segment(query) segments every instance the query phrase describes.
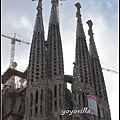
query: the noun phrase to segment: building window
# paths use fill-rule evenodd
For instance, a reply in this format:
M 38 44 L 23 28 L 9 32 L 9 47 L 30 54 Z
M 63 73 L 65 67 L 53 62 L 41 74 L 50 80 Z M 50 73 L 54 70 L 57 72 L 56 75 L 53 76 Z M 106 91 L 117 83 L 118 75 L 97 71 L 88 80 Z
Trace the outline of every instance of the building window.
M 36 77 L 36 79 L 39 79 L 39 77 Z
M 62 109 L 61 100 L 60 98 L 59 103 L 60 109 Z
M 62 120 L 62 116 L 60 114 L 60 120 Z
M 54 89 L 54 97 L 56 97 L 57 93 L 57 86 L 55 84 Z
M 30 116 L 32 116 L 32 110 L 31 108 L 31 112 Z
M 54 108 L 56 112 L 57 110 L 57 101 L 54 102 Z
M 33 98 L 33 94 L 31 92 L 30 97 L 31 106 L 32 108 Z
M 52 102 L 50 105 L 50 109 L 52 112 Z
M 52 100 L 52 92 L 50 90 L 50 100 Z
M 36 103 L 38 103 L 38 91 L 36 91 Z
M 40 113 L 42 113 L 42 106 L 40 106 Z
M 83 101 L 83 106 L 85 106 L 85 95 L 83 91 L 82 95 Z
M 38 113 L 38 107 L 35 108 L 35 113 Z
M 41 90 L 41 101 L 43 101 L 43 90 Z
M 39 73 L 36 73 L 36 75 L 39 75 Z
M 61 95 L 61 84 L 59 84 L 59 95 Z

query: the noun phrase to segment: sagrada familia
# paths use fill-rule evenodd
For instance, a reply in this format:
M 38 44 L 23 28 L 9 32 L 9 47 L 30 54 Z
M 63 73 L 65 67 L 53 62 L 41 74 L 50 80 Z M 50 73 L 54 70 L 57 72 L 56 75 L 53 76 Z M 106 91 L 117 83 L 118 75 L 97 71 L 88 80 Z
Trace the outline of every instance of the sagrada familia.
M 109 105 L 106 88 L 101 66 L 94 39 L 92 27 L 93 24 L 91 20 L 89 20 L 85 23 L 87 23 L 89 28 L 88 32 L 89 38 L 89 51 L 86 42 L 86 37 L 84 31 L 82 22 L 80 9 L 82 4 L 76 2 L 75 6 L 77 9 L 76 16 L 77 20 L 76 33 L 76 41 L 75 58 L 73 70 L 73 75 L 64 75 L 64 68 L 63 55 L 61 35 L 60 31 L 59 18 L 58 0 L 51 0 L 51 10 L 48 29 L 48 33 L 47 40 L 45 40 L 44 31 L 44 27 L 42 13 L 42 0 L 39 0 L 38 2 L 36 19 L 34 27 L 31 47 L 30 51 L 29 62 L 27 70 L 24 72 L 17 71 L 16 69 L 9 68 L 2 76 L 2 82 L 3 84 L 7 81 L 13 76 L 18 76 L 27 81 L 27 84 L 24 88 L 21 83 L 21 87 L 16 89 L 12 81 L 8 84 L 5 85 L 2 91 L 2 120 L 111 120 L 111 117 Z M 67 87 L 67 82 L 71 84 L 71 92 Z

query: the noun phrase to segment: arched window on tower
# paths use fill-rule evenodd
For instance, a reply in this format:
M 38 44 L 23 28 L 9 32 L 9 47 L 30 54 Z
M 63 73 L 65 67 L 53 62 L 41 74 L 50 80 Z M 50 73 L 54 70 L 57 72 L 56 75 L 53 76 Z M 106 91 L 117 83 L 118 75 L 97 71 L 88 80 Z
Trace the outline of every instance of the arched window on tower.
M 57 101 L 54 101 L 54 110 L 57 111 Z
M 41 91 L 41 101 L 43 101 L 43 88 Z
M 38 91 L 36 91 L 36 103 L 38 103 Z
M 38 107 L 35 107 L 35 113 L 38 113 Z
M 97 105 L 98 115 L 98 119 L 100 119 L 100 109 L 98 103 Z
M 33 94 L 31 92 L 30 97 L 30 103 L 32 104 L 30 104 L 32 108 L 33 98 Z
M 62 116 L 60 114 L 60 120 L 62 120 Z
M 59 84 L 59 95 L 61 95 L 61 84 Z
M 58 96 L 57 95 L 57 86 L 55 84 L 54 89 L 54 97 Z
M 49 91 L 49 101 L 50 111 L 52 111 L 52 91 Z
M 82 95 L 83 101 L 83 105 L 85 108 L 85 95 L 83 91 Z
M 50 90 L 50 100 L 52 100 L 52 92 Z
M 40 107 L 40 113 L 42 113 L 42 104 Z

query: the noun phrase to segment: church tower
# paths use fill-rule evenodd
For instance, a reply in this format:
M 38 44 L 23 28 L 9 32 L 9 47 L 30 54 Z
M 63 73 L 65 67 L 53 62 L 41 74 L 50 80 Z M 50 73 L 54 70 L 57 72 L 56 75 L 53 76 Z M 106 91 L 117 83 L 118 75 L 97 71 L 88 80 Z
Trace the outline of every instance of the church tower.
M 46 93 L 46 84 L 47 86 L 46 78 L 46 74 L 45 51 L 45 45 L 44 30 L 42 14 L 42 0 L 40 0 L 38 1 L 37 14 L 34 28 L 33 35 L 31 49 L 30 53 L 28 69 L 27 74 L 27 81 L 26 94 L 25 107 L 25 111 L 24 120 L 36 120 L 40 119 L 41 120 L 45 119 L 46 107 L 45 103 L 46 103 L 45 99 Z
M 64 120 L 64 116 L 61 116 L 61 110 L 64 110 L 65 93 L 64 86 L 64 71 L 63 58 L 62 45 L 60 31 L 59 21 L 59 17 L 58 12 L 59 14 L 58 7 L 59 3 L 58 0 L 51 0 L 51 4 L 52 4 L 50 17 L 49 22 L 48 34 L 47 41 L 47 74 L 48 84 L 47 99 L 47 103 L 48 109 L 47 107 L 48 113 L 48 118 L 50 118 L 50 120 Z
M 31 47 L 29 64 L 27 78 L 28 82 L 26 90 L 26 103 L 24 120 L 64 120 L 65 116 L 61 116 L 62 110 L 64 110 L 65 93 L 64 86 L 64 69 L 63 60 L 62 45 L 60 31 L 59 23 L 58 10 L 58 0 L 52 0 L 51 3 L 52 5 L 50 17 L 48 32 L 48 36 L 47 41 L 45 41 L 44 36 L 44 30 L 42 14 L 42 0 L 39 0 L 37 10 L 38 11 L 37 15 L 33 34 L 33 38 Z
M 91 68 L 90 63 L 90 58 L 87 45 L 86 43 L 86 39 L 84 31 L 82 22 L 81 17 L 80 9 L 81 7 L 80 3 L 76 3 L 75 5 L 77 9 L 76 15 L 77 19 L 76 37 L 76 47 L 75 60 L 74 64 L 73 79 L 72 87 L 73 97 L 73 109 L 75 110 L 79 110 L 86 107 L 87 109 L 88 107 L 88 102 L 87 95 L 90 95 L 94 96 L 95 95 L 94 90 L 92 78 Z M 82 119 L 89 120 L 95 120 L 96 118 L 97 117 L 86 113 L 80 114 L 80 113 L 78 114 L 74 114 L 73 116 L 73 120 L 84 120 Z
M 96 46 L 95 44 L 93 35 L 94 35 L 92 30 L 92 26 L 93 24 L 91 20 L 89 20 L 85 23 L 87 23 L 89 27 L 88 34 L 90 38 L 89 39 L 89 49 L 91 64 L 92 69 L 93 81 L 95 92 L 95 96 L 97 97 L 98 111 L 98 116 L 99 120 L 111 120 L 111 118 L 109 106 L 108 100 L 107 93 L 105 85 L 105 83 L 101 67 L 98 54 L 97 51 Z

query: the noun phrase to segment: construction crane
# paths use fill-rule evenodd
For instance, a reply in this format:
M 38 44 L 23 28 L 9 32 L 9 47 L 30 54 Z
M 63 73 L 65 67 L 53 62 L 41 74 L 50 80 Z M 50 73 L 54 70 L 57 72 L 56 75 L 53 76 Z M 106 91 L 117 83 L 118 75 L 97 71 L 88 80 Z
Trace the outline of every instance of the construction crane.
M 2 34 L 1 36 L 6 38 L 11 39 L 11 49 L 10 62 L 10 68 L 15 68 L 16 66 L 15 61 L 14 63 L 15 50 L 15 44 L 16 42 L 23 43 L 28 45 L 32 44 L 31 43 L 24 41 L 21 40 L 16 38 L 16 34 L 15 32 L 14 37 L 7 36 Z
M 114 73 L 114 74 L 118 74 L 118 72 L 114 70 L 102 67 L 102 71 L 103 70 Z
M 116 74 L 118 74 L 118 71 L 111 69 L 103 67 L 102 66 L 102 70 L 103 70 Z M 75 64 L 75 62 L 72 63 Z M 102 61 L 101 63 L 103 63 Z
M 103 65 L 107 66 L 107 67 L 102 67 L 102 70 L 108 71 L 107 72 L 110 72 L 115 74 L 118 74 L 118 70 L 116 70 L 117 69 L 101 61 L 100 62 Z M 108 67 L 109 67 L 109 68 Z M 111 68 L 112 68 L 112 69 Z
M 32 44 L 31 43 L 24 41 L 21 40 L 16 38 L 16 33 L 14 33 L 14 37 L 12 37 L 5 35 L 2 34 L 1 36 L 6 38 L 11 39 L 11 52 L 10 59 L 10 63 L 9 67 L 15 69 L 17 65 L 17 64 L 18 63 L 14 62 L 15 50 L 15 44 L 16 42 L 23 43 L 28 45 Z M 7 83 L 3 88 L 3 95 L 7 89 L 8 88 L 9 90 L 9 85 L 12 89 L 15 89 L 15 84 L 16 86 L 15 81 L 15 76 L 13 75 L 7 82 Z M 8 87 L 6 87 L 7 85 Z

